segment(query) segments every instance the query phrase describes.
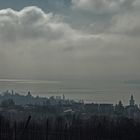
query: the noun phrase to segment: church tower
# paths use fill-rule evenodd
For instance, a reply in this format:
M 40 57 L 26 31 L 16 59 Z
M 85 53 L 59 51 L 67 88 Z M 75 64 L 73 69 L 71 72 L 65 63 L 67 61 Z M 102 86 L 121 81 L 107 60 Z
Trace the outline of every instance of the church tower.
M 131 95 L 130 104 L 130 106 L 134 106 L 135 104 L 135 99 L 134 101 L 133 95 Z

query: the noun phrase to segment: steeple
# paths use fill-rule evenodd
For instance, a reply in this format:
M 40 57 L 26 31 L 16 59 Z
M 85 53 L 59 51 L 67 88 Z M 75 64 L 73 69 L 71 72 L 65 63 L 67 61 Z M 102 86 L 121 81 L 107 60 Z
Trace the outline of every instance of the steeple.
M 123 106 L 122 101 L 119 101 L 119 105 L 118 103 L 119 107 L 122 107 Z
M 134 106 L 135 104 L 135 99 L 134 101 L 133 95 L 131 95 L 130 104 L 130 106 Z
M 32 97 L 30 90 L 29 92 L 28 90 L 27 97 Z
M 63 93 L 63 100 L 65 100 L 65 95 Z

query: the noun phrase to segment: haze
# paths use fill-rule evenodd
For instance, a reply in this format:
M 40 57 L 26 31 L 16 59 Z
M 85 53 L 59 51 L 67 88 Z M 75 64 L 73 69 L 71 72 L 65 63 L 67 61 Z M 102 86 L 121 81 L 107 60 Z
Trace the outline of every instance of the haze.
M 31 79 L 42 80 L 69 81 L 69 85 L 74 85 L 78 83 L 78 85 L 92 88 L 93 84 L 97 84 L 98 86 L 102 83 L 122 82 L 128 80 L 139 80 L 140 72 L 140 38 L 140 0 L 59 0 L 40 0 L 39 2 L 32 0 L 18 0 L 6 1 L 0 0 L 0 76 L 1 79 Z

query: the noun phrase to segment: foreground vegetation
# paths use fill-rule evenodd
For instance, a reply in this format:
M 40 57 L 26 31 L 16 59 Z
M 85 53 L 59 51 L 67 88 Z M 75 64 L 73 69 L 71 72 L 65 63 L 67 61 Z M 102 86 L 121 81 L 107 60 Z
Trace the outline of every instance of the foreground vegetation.
M 39 121 L 34 121 L 30 115 L 27 119 L 28 120 L 20 121 L 15 122 L 17 121 L 8 120 L 5 118 L 1 116 L 0 119 L 0 139 L 3 140 L 56 140 L 138 140 L 140 137 L 140 122 L 137 122 L 131 119 L 121 117 L 115 118 L 106 117 L 102 116 L 94 116 L 87 120 L 83 120 L 79 118 L 81 117 L 77 115 L 67 115 L 65 116 L 59 116 L 55 118 L 50 118 L 43 120 Z

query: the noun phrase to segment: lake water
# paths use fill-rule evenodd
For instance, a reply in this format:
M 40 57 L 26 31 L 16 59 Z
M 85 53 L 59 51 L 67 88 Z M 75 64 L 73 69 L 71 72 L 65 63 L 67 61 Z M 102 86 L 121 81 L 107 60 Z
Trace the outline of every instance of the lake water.
M 47 97 L 59 95 L 63 95 L 63 93 L 66 97 L 67 98 L 77 100 L 83 99 L 85 102 L 104 103 L 111 103 L 115 104 L 116 103 L 121 99 L 124 104 L 128 104 L 130 97 L 131 94 L 133 94 L 136 102 L 138 104 L 140 104 L 140 84 L 123 84 L 125 83 L 119 84 L 109 84 L 95 85 L 94 84 L 92 88 L 77 87 L 77 88 L 70 85 L 65 82 L 55 81 L 51 81 L 31 80 L 22 80 L 0 79 L 0 92 L 2 93 L 3 91 L 10 90 L 14 90 L 14 91 L 24 95 L 27 94 L 28 91 L 32 91 L 31 92 L 33 96 L 39 95 L 40 96 Z

